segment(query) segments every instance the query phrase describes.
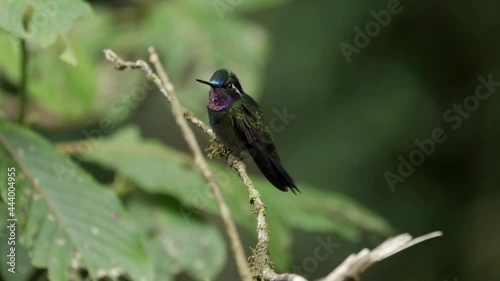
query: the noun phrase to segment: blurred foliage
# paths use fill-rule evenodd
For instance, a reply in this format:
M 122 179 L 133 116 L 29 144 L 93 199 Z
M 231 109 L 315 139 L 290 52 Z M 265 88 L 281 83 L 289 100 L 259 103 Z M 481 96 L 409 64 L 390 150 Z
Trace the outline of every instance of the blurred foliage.
M 127 200 L 127 206 L 132 214 L 136 219 L 143 234 L 143 243 L 155 266 L 155 280 L 174 280 L 175 275 L 185 270 L 192 277 L 199 280 L 211 279 L 215 278 L 226 262 L 226 245 L 218 229 L 193 215 L 187 218 L 182 211 L 188 212 L 190 210 L 177 208 L 180 203 L 171 199 L 154 196 L 136 194 Z
M 32 264 L 38 267 L 48 268 L 48 277 L 52 280 L 74 280 L 80 268 L 84 268 L 93 279 L 109 276 L 115 278 L 120 275 L 129 275 L 135 280 L 145 279 L 150 281 L 153 275 L 150 257 L 146 255 L 140 242 L 136 227 L 114 193 L 96 182 L 93 178 L 72 162 L 69 158 L 58 153 L 52 144 L 44 140 L 27 129 L 19 127 L 2 120 L 0 124 L 0 139 L 3 149 L 11 156 L 11 161 L 1 163 L 4 171 L 9 167 L 16 166 L 16 201 L 15 215 L 22 230 L 17 238 L 30 253 Z M 7 198 L 7 189 L 2 188 L 2 198 Z M 7 182 L 7 173 L 2 173 L 2 181 Z
M 143 90 L 133 86 L 137 83 L 137 79 L 127 79 L 125 83 L 117 83 L 115 79 L 110 79 L 106 72 L 110 70 L 108 63 L 102 61 L 102 49 L 112 48 L 122 54 L 142 54 L 145 59 L 147 47 L 154 45 L 164 59 L 179 91 L 186 94 L 180 96 L 181 102 L 199 114 L 205 111 L 205 95 L 193 94 L 200 89 L 191 80 L 187 81 L 182 78 L 193 73 L 208 78 L 215 69 L 225 65 L 245 77 L 246 89 L 258 97 L 262 69 L 267 59 L 266 50 L 267 36 L 261 28 L 243 20 L 230 16 L 225 17 L 224 21 L 216 17 L 211 2 L 188 1 L 169 1 L 162 3 L 157 3 L 147 16 L 128 23 L 116 18 L 116 11 L 109 9 L 100 9 L 88 20 L 75 22 L 72 32 L 66 33 L 70 25 L 66 22 L 75 18 L 73 14 L 68 14 L 68 18 L 54 20 L 66 21 L 63 39 L 50 49 L 33 49 L 30 71 L 32 82 L 28 87 L 33 100 L 47 110 L 56 115 L 57 122 L 43 123 L 45 111 L 28 119 L 33 123 L 47 127 L 64 126 L 68 122 L 89 124 L 104 114 L 117 121 L 123 121 L 131 111 L 122 111 L 119 107 L 108 107 L 109 102 L 119 100 L 125 94 L 132 96 Z M 15 40 L 8 36 L 1 36 L 0 41 L 0 72 L 11 81 L 19 80 L 17 64 L 19 57 Z M 58 60 L 58 55 L 68 44 L 72 44 L 70 61 L 78 61 L 78 68 Z M 36 32 L 53 39 L 61 31 L 56 29 L 43 28 Z M 28 41 L 46 46 L 34 38 L 28 37 Z M 17 5 L 10 4 L 9 9 L 18 9 Z M 67 58 L 70 51 L 64 51 L 64 58 Z M 80 1 L 68 1 L 76 6 Z M 169 34 L 169 40 L 165 40 L 163 34 Z M 38 14 L 47 15 L 42 8 Z M 253 8 L 262 5 L 266 2 L 257 3 Z M 58 6 L 56 1 L 54 9 L 65 8 Z M 13 22 L 15 14 L 8 17 Z M 112 77 L 123 77 L 113 73 Z M 88 14 L 81 8 L 82 15 Z M 64 15 L 55 11 L 56 15 Z
M 499 4 L 493 1 L 463 2 L 401 1 L 402 13 L 391 15 L 391 21 L 348 63 L 338 45 L 344 41 L 352 45 L 356 27 L 364 29 L 375 13 L 387 7 L 389 1 L 261 0 L 225 1 L 91 0 L 0 0 L 0 196 L 6 202 L 6 167 L 16 166 L 18 227 L 17 272 L 13 278 L 2 265 L 0 275 L 3 280 L 64 280 L 122 273 L 134 279 L 163 280 L 235 280 L 236 274 L 216 207 L 206 185 L 196 168 L 161 96 L 139 71 L 118 72 L 103 59 L 102 50 L 109 47 L 128 59 L 147 59 L 147 47 L 156 46 L 184 105 L 205 120 L 206 89 L 193 82 L 194 78 L 208 79 L 215 68 L 226 67 L 237 73 L 246 92 L 258 99 L 268 119 L 277 118 L 280 126 L 274 137 L 283 160 L 303 192 L 297 196 L 276 191 L 259 173 L 251 176 L 267 204 L 271 236 L 270 251 L 279 271 L 298 271 L 313 279 L 323 276 L 350 253 L 374 246 L 394 231 L 386 220 L 398 230 L 416 235 L 439 229 L 445 232 L 444 238 L 405 252 L 368 271 L 362 280 L 498 280 L 500 256 L 499 226 L 494 215 L 500 213 L 498 166 L 500 133 L 498 122 L 500 102 L 494 94 L 454 131 L 443 119 L 442 113 L 475 92 L 479 75 L 499 80 L 500 42 L 494 35 L 500 31 Z M 209 162 L 248 247 L 255 244 L 255 223 L 243 184 L 223 162 Z M 397 171 L 399 154 L 406 157 L 417 148 L 415 140 L 429 138 L 434 128 L 443 128 L 449 137 L 411 176 L 391 190 L 383 176 L 386 171 Z M 20 39 L 26 40 L 30 56 L 28 72 L 28 126 L 22 127 L 9 122 L 17 117 L 20 74 Z M 341 245 L 312 271 L 309 261 L 324 234 Z M 65 156 L 55 149 L 62 139 L 83 155 Z M 0 202 L 0 244 L 6 242 L 5 205 Z M 279 119 L 283 108 L 295 117 L 290 120 Z
M 171 1 L 156 5 L 154 9 L 143 23 L 143 28 L 135 29 L 133 46 L 138 50 L 144 50 L 149 46 L 153 45 L 163 54 L 165 62 L 171 74 L 171 79 L 177 81 L 176 86 L 179 92 L 186 93 L 179 97 L 182 103 L 199 114 L 205 110 L 206 96 L 192 93 L 199 92 L 199 86 L 190 80 L 186 80 L 182 77 L 190 77 L 194 73 L 208 79 L 215 69 L 225 66 L 232 69 L 242 77 L 245 77 L 246 84 L 251 86 L 244 90 L 257 94 L 260 87 L 261 72 L 267 60 L 266 48 L 267 37 L 263 29 L 238 18 L 227 16 L 222 21 L 214 12 L 213 2 L 207 1 L 188 0 L 186 1 Z M 168 34 L 168 41 L 161 35 Z
M 38 0 L 18 0 L 14 1 L 8 0 L 2 0 L 0 3 L 0 28 L 8 32 L 7 37 L 13 45 L 17 43 L 13 37 L 25 39 L 38 44 L 42 47 L 46 47 L 54 43 L 60 36 L 66 44 L 66 48 L 60 57 L 69 63 L 76 64 L 73 52 L 66 39 L 66 35 L 71 27 L 73 22 L 80 17 L 85 17 L 91 15 L 91 8 L 87 3 L 81 0 L 48 1 Z
M 116 171 L 123 177 L 132 181 L 146 192 L 157 194 L 163 194 L 175 197 L 185 206 L 193 208 L 198 212 L 208 212 L 218 216 L 218 209 L 199 170 L 195 167 L 192 157 L 179 152 L 172 148 L 153 140 L 142 139 L 137 128 L 131 127 L 120 130 L 107 139 L 101 140 L 90 149 L 82 155 L 84 160 L 98 163 Z M 332 192 L 324 192 L 308 185 L 300 183 L 301 188 L 306 190 L 302 196 L 295 196 L 284 201 L 278 196 L 274 195 L 275 191 L 273 186 L 263 177 L 253 177 L 255 183 L 260 189 L 269 211 L 268 217 L 276 223 L 272 225 L 284 224 L 276 227 L 285 230 L 270 241 L 272 246 L 276 249 L 273 253 L 276 257 L 278 266 L 283 269 L 288 265 L 289 257 L 287 250 L 292 239 L 287 237 L 291 227 L 295 227 L 310 231 L 336 232 L 345 239 L 353 241 L 359 240 L 362 229 L 382 235 L 390 234 L 390 228 L 385 221 L 346 197 Z M 252 215 L 247 192 L 240 180 L 230 169 L 218 164 L 212 164 L 211 167 L 217 180 L 224 192 L 224 196 L 235 220 L 250 231 L 255 231 L 255 219 Z M 282 239 L 290 243 L 275 243 Z M 193 214 L 185 211 L 188 218 Z M 295 207 L 286 208 L 291 205 Z
M 30 261 L 20 259 L 21 267 L 27 267 L 24 281 L 34 273 L 30 265 L 48 269 L 49 280 L 84 279 L 86 273 L 92 278 L 127 276 L 135 280 L 172 280 L 183 271 L 198 281 L 216 277 L 226 262 L 226 245 L 219 231 L 203 218 L 207 213 L 218 217 L 219 212 L 200 173 L 193 165 L 192 157 L 158 141 L 142 138 L 137 127 L 128 127 L 116 131 L 153 88 L 150 84 L 141 82 L 139 73 L 118 74 L 102 58 L 101 50 L 110 47 L 129 55 L 144 53 L 148 46 L 154 45 L 161 53 L 181 95 L 182 102 L 198 114 L 204 114 L 205 95 L 189 95 L 199 89 L 192 81 L 184 79 L 194 73 L 207 78 L 215 68 L 227 65 L 242 76 L 246 90 L 258 97 L 262 69 L 267 61 L 267 35 L 263 29 L 230 13 L 215 18 L 212 4 L 193 1 L 171 1 L 158 4 L 146 14 L 132 20 L 132 25 L 116 17 L 117 11 L 100 7 L 88 20 L 72 22 L 77 18 L 91 14 L 87 3 L 72 1 L 63 4 L 73 13 L 59 13 L 60 3 L 34 2 L 7 2 L 8 18 L 4 18 L 1 26 L 8 35 L 0 38 L 0 65 L 3 97 L 8 97 L 3 106 L 5 115 L 13 114 L 9 109 L 16 106 L 16 83 L 19 79 L 19 46 L 15 37 L 29 41 L 30 54 L 28 91 L 31 108 L 28 120 L 39 127 L 58 129 L 99 122 L 99 130 L 82 131 L 87 140 L 76 144 L 87 151 L 73 160 L 57 152 L 52 144 L 27 129 L 2 121 L 0 131 L 4 157 L 11 160 L 2 163 L 3 171 L 13 164 L 18 170 L 17 202 L 22 246 L 30 254 Z M 391 232 L 386 221 L 343 195 L 318 190 L 305 184 L 301 184 L 304 194 L 285 202 L 275 194 L 275 189 L 264 179 L 255 176 L 255 184 L 260 187 L 269 210 L 269 220 L 272 225 L 271 250 L 279 269 L 287 269 L 292 259 L 288 251 L 293 241 L 290 228 L 300 228 L 308 231 L 333 232 L 350 241 L 359 241 L 362 230 L 384 236 Z M 213 162 L 212 166 L 236 221 L 251 233 L 255 231 L 255 222 L 244 186 L 228 167 Z M 115 172 L 114 181 L 104 185 L 97 182 L 78 166 L 81 162 L 96 163 Z M 52 11 L 56 15 L 42 28 L 35 29 L 40 22 L 27 24 L 36 36 L 29 36 L 22 27 L 23 16 L 35 21 L 40 15 L 49 16 Z M 251 11 L 276 5 L 283 1 L 248 1 L 240 9 Z M 7 173 L 2 173 L 1 181 L 7 181 Z M 6 189 L 2 189 L 2 198 L 7 199 Z M 111 133 L 110 137 L 102 138 L 102 133 Z M 170 34 L 166 41 L 160 34 Z

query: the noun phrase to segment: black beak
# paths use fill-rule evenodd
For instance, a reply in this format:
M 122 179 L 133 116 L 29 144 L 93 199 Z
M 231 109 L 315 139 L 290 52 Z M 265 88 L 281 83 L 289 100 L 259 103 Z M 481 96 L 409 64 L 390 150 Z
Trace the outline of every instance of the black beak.
M 204 84 L 206 84 L 212 87 L 214 87 L 216 86 L 207 81 L 199 79 L 194 79 L 198 82 Z

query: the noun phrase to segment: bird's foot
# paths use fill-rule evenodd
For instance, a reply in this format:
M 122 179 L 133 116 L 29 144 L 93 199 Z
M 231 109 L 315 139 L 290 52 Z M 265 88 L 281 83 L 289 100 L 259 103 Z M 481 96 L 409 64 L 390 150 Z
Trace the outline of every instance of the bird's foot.
M 230 155 L 230 151 L 217 139 L 213 137 L 210 141 L 210 145 L 206 150 L 208 158 L 211 159 L 215 158 L 217 159 L 229 157 L 227 156 Z

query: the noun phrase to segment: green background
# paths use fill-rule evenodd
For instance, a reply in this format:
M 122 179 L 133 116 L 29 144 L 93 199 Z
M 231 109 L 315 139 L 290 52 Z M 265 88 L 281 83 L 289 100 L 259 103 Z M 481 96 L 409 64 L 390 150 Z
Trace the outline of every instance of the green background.
M 147 59 L 147 46 L 155 45 L 176 87 L 182 103 L 206 121 L 207 88 L 194 82 L 195 78 L 208 79 L 215 69 L 225 67 L 236 72 L 245 91 L 257 99 L 268 120 L 278 117 L 274 138 L 283 163 L 299 184 L 302 195 L 280 193 L 267 185 L 263 200 L 280 202 L 268 211 L 290 214 L 290 228 L 270 227 L 275 242 L 290 255 L 282 258 L 280 271 L 292 270 L 313 279 L 322 278 L 351 253 L 378 245 L 389 233 L 384 230 L 358 233 L 342 224 L 341 211 L 327 215 L 342 225 L 322 228 L 324 217 L 295 218 L 294 210 L 302 198 L 313 198 L 309 187 L 345 195 L 384 218 L 392 226 L 391 234 L 407 232 L 415 236 L 438 230 L 444 231 L 444 236 L 409 249 L 373 267 L 361 276 L 361 280 L 441 281 L 446 280 L 500 280 L 500 180 L 498 170 L 500 166 L 499 87 L 455 127 L 442 115 L 475 93 L 479 75 L 500 82 L 500 35 L 499 4 L 492 1 L 401 1 L 402 12 L 391 15 L 390 22 L 348 61 L 339 46 L 342 42 L 355 46 L 356 26 L 363 30 L 374 18 L 371 12 L 385 10 L 391 1 L 371 1 L 287 0 L 195 1 L 115 0 L 111 1 L 89 1 L 93 11 L 86 12 L 80 7 L 60 13 L 83 16 L 66 28 L 50 30 L 56 37 L 36 37 L 30 41 L 30 68 L 28 120 L 31 128 L 53 142 L 83 139 L 88 132 L 99 128 L 101 120 L 108 117 L 115 126 L 110 135 L 128 125 L 136 125 L 145 138 L 158 140 L 177 150 L 189 152 L 161 95 L 151 88 L 137 102 L 124 97 L 147 85 L 138 71 L 117 72 L 103 59 L 102 49 L 111 48 L 128 59 Z M 2 118 L 14 120 L 19 76 L 17 38 L 2 33 L 0 41 L 0 98 Z M 411 175 L 391 187 L 384 176 L 388 171 L 397 175 L 401 156 L 406 159 L 420 147 L 415 143 L 430 138 L 435 128 L 442 128 L 447 136 Z M 85 158 L 81 165 L 103 184 L 116 184 L 116 178 L 106 163 L 114 169 L 112 157 L 98 152 Z M 319 239 L 333 241 L 339 245 L 326 260 L 308 264 Z M 215 280 L 237 280 L 237 273 L 229 250 L 221 246 L 228 258 L 221 272 L 215 272 Z M 241 220 L 240 228 L 247 251 L 255 242 L 255 233 Z M 123 167 L 121 172 L 150 193 L 156 180 L 142 182 Z M 202 215 L 225 235 L 222 224 L 214 211 Z M 141 203 L 126 199 L 125 203 L 132 213 L 141 212 Z M 285 109 L 293 118 L 283 122 L 276 113 Z M 181 273 L 175 280 L 190 280 L 201 276 Z M 16 35 L 9 22 L 0 22 L 3 30 Z M 206 137 L 197 131 L 198 138 L 204 147 L 209 146 Z M 192 264 L 188 257 L 173 272 Z M 181 202 L 190 194 L 172 195 Z M 170 198 L 163 198 L 156 203 L 169 205 Z M 259 171 L 250 163 L 250 171 L 258 177 Z M 233 179 L 234 188 L 245 188 Z M 170 217 L 159 216 L 159 220 L 169 221 Z M 154 165 L 146 159 L 142 166 Z M 63 20 L 54 26 L 66 26 Z M 352 214 L 348 205 L 344 214 Z M 311 226 L 300 226 L 311 220 Z

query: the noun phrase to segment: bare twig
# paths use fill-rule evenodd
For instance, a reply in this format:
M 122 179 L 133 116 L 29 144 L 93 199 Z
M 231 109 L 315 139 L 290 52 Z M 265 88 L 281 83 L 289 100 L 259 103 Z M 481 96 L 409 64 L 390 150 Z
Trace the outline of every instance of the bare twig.
M 186 119 L 202 130 L 211 138 L 215 138 L 213 131 L 204 123 L 187 110 L 181 106 L 175 94 L 175 90 L 160 62 L 155 50 L 150 48 L 150 60 L 155 66 L 160 78 L 152 71 L 148 64 L 141 60 L 133 62 L 124 61 L 109 49 L 104 51 L 107 59 L 114 64 L 116 69 L 135 68 L 140 68 L 146 73 L 146 77 L 156 85 L 160 91 L 172 105 L 174 117 L 191 149 L 195 157 L 195 162 L 202 172 L 218 203 L 232 243 L 233 250 L 237 259 L 238 268 L 243 280 L 249 277 L 247 265 L 240 265 L 243 250 L 234 223 L 231 218 L 227 207 L 224 202 L 217 185 L 213 179 L 212 173 L 207 164 L 193 133 L 187 124 Z M 245 164 L 233 154 L 227 154 L 228 163 L 236 172 L 248 190 L 250 201 L 254 206 L 257 217 L 257 224 L 258 242 L 250 258 L 251 264 L 251 274 L 254 279 L 264 279 L 272 281 L 308 281 L 304 277 L 291 273 L 278 274 L 274 272 L 274 266 L 268 250 L 269 242 L 269 232 L 266 220 L 266 207 L 248 175 Z M 348 278 L 356 278 L 371 265 L 418 243 L 442 235 L 442 232 L 434 232 L 414 239 L 410 235 L 404 234 L 388 239 L 373 250 L 364 249 L 357 254 L 352 254 L 339 266 L 320 281 L 343 281 Z
M 372 265 L 395 254 L 421 242 L 437 237 L 442 236 L 442 232 L 436 231 L 413 239 L 409 234 L 403 234 L 390 238 L 371 251 L 365 248 L 357 254 L 351 254 L 346 260 L 327 276 L 320 281 L 343 281 L 349 278 L 357 280 L 359 275 Z
M 308 280 L 299 275 L 291 273 L 278 274 L 272 271 L 269 272 L 265 271 L 264 270 L 264 274 L 263 274 L 267 280 L 272 281 L 306 281 Z
M 238 234 L 236 226 L 231 216 L 229 209 L 224 201 L 219 187 L 214 179 L 213 174 L 208 165 L 193 132 L 187 123 L 186 118 L 194 124 L 203 129 L 203 131 L 209 135 L 213 135 L 213 131 L 201 121 L 185 110 L 180 104 L 177 98 L 173 84 L 170 81 L 163 67 L 160 62 L 157 54 L 153 48 L 149 48 L 150 60 L 154 65 L 161 78 L 159 78 L 153 72 L 147 63 L 141 60 L 134 62 L 130 62 L 124 61 L 109 49 L 104 51 L 106 58 L 114 64 L 116 68 L 121 70 L 125 68 L 141 68 L 146 74 L 147 78 L 155 83 L 168 102 L 172 104 L 173 114 L 178 125 L 195 158 L 195 163 L 201 171 L 220 209 L 222 218 L 226 226 L 226 230 L 231 242 L 231 246 L 236 259 L 238 269 L 241 279 L 247 281 L 251 280 L 251 276 L 242 244 Z

